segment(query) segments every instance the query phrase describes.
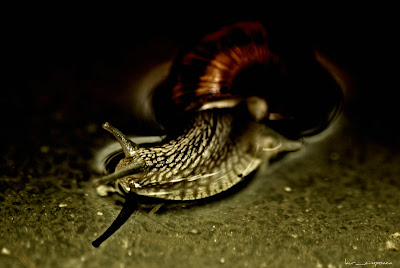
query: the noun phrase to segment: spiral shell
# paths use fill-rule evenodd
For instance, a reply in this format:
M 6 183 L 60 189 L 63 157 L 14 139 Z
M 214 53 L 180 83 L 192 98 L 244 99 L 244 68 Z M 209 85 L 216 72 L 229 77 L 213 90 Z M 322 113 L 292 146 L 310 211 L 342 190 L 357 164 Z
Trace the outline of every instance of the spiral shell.
M 242 72 L 252 66 L 273 64 L 275 67 L 279 62 L 279 58 L 269 50 L 267 40 L 267 34 L 264 28 L 260 23 L 254 22 L 244 22 L 224 27 L 215 33 L 208 35 L 201 40 L 200 44 L 196 46 L 190 51 L 185 54 L 179 66 L 180 72 L 177 76 L 176 84 L 172 90 L 172 98 L 175 104 L 179 106 L 181 110 L 186 110 L 198 109 L 207 104 L 209 108 L 211 103 L 221 100 L 232 99 L 240 99 L 244 97 L 243 92 L 236 92 L 232 91 L 232 86 L 235 78 Z M 279 65 L 282 72 L 284 67 Z
M 194 45 L 182 50 L 181 54 L 176 58 L 167 81 L 155 91 L 153 99 L 156 117 L 161 124 L 166 125 L 174 124 L 171 119 L 177 115 L 191 117 L 191 113 L 195 111 L 217 108 L 226 108 L 233 107 L 250 96 L 258 96 L 266 100 L 270 112 L 278 116 L 273 119 L 285 119 L 282 123 L 271 123 L 279 126 L 279 131 L 288 129 L 299 136 L 304 134 L 311 135 L 323 130 L 339 112 L 341 106 L 342 92 L 330 74 L 319 65 L 314 56 L 311 45 L 306 51 L 301 47 L 292 51 L 284 58 L 270 48 L 268 35 L 264 25 L 259 22 L 240 22 L 229 26 L 226 26 L 215 32 L 207 35 Z

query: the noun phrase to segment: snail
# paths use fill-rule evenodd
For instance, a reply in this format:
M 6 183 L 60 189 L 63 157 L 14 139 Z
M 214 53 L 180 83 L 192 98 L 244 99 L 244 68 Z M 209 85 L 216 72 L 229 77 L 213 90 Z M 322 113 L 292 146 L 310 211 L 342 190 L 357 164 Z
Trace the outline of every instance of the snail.
M 97 247 L 126 221 L 136 208 L 138 195 L 168 200 L 195 200 L 213 196 L 229 189 L 243 180 L 263 163 L 283 152 L 299 150 L 302 146 L 302 141 L 289 139 L 268 127 L 265 122 L 290 120 L 290 116 L 271 110 L 273 106 L 259 91 L 249 87 L 257 87 L 258 81 L 248 81 L 248 76 L 273 81 L 269 86 L 279 85 L 285 75 L 287 65 L 270 48 L 267 41 L 267 32 L 260 22 L 240 22 L 220 29 L 206 36 L 176 59 L 167 80 L 154 95 L 155 107 L 161 107 L 160 102 L 167 103 L 169 114 L 165 116 L 166 112 L 158 112 L 158 117 L 162 123 L 175 130 L 162 144 L 151 147 L 139 147 L 119 130 L 108 123 L 103 124 L 103 128 L 111 133 L 121 145 L 125 157 L 117 164 L 114 172 L 94 181 L 93 185 L 97 187 L 101 185 L 115 185 L 126 197 L 125 204 L 120 214 L 106 232 L 93 242 L 93 246 Z M 262 88 L 261 93 L 269 92 L 270 88 Z

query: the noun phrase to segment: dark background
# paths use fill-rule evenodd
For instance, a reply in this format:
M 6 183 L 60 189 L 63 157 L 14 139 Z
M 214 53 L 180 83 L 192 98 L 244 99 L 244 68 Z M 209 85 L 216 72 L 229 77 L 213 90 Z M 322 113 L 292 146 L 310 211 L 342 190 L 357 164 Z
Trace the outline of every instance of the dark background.
M 250 12 L 232 12 L 210 11 L 196 13 L 178 10 L 155 15 L 140 9 L 133 9 L 131 15 L 117 13 L 96 15 L 90 14 L 72 14 L 57 12 L 31 12 L 12 14 L 3 19 L 2 32 L 2 58 L 3 80 L 1 100 L 1 123 L 4 127 L 2 133 L 8 138 L 17 138 L 16 132 L 24 135 L 25 129 L 42 128 L 55 123 L 57 127 L 79 127 L 91 122 L 100 124 L 109 118 L 117 109 L 123 118 L 118 119 L 121 123 L 132 120 L 135 116 L 124 110 L 120 93 L 128 90 L 131 80 L 141 76 L 137 66 L 143 65 L 144 69 L 151 67 L 153 63 L 171 59 L 182 45 L 224 25 L 243 20 L 260 20 L 264 22 L 277 48 L 281 44 L 300 48 L 317 47 L 349 75 L 354 85 L 347 94 L 346 112 L 371 134 L 385 142 L 387 135 L 394 136 L 397 113 L 394 85 L 389 82 L 394 72 L 391 63 L 393 56 L 390 16 L 373 9 L 369 12 L 353 11 L 344 12 L 345 6 L 334 10 L 324 7 L 317 11 L 288 12 L 282 9 L 259 10 L 255 8 Z M 138 132 L 148 132 L 146 124 L 142 124 Z

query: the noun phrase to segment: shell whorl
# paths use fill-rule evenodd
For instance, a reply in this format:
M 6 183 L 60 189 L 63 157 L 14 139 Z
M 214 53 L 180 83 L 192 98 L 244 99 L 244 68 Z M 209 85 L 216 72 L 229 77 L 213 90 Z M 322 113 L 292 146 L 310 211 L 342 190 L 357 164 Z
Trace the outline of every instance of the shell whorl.
M 183 56 L 179 58 L 175 65 L 176 72 L 171 72 L 175 77 L 174 85 L 172 87 L 172 99 L 174 103 L 179 111 L 188 111 L 201 109 L 206 103 L 209 107 L 214 108 L 210 103 L 231 99 L 241 100 L 246 96 L 248 89 L 237 89 L 233 88 L 233 84 L 240 73 L 254 66 L 266 66 L 271 65 L 283 72 L 285 68 L 277 56 L 269 49 L 267 39 L 267 32 L 261 23 L 255 22 L 241 22 L 230 26 L 225 26 L 218 31 L 205 36 L 197 45 L 185 52 Z M 232 106 L 232 104 L 227 104 L 227 106 Z
M 183 57 L 180 67 L 182 71 L 177 78 L 177 83 L 173 88 L 172 98 L 178 106 L 184 106 L 183 110 L 189 110 L 201 107 L 203 104 L 217 100 L 232 98 L 240 98 L 244 95 L 231 91 L 233 82 L 239 73 L 248 68 L 257 64 L 263 65 L 279 63 L 278 57 L 269 50 L 267 40 L 267 34 L 264 28 L 260 23 L 252 22 L 244 22 L 224 27 L 215 33 L 208 35 L 201 40 L 200 44 L 196 46 Z
M 195 111 L 217 108 L 232 108 L 249 97 L 256 96 L 263 98 L 267 102 L 269 114 L 266 119 L 273 119 L 270 126 L 283 133 L 294 138 L 316 134 L 324 130 L 339 113 L 342 107 L 343 95 L 339 86 L 327 71 L 316 61 L 313 48 L 305 42 L 286 43 L 283 50 L 274 36 L 269 36 L 263 24 L 259 22 L 240 22 L 229 26 L 225 26 L 182 49 L 180 53 L 175 59 L 168 77 L 153 93 L 153 106 L 157 121 L 167 129 L 173 129 L 180 126 L 172 118 L 179 117 L 183 119 L 190 119 Z M 279 116 L 274 118 L 271 114 Z

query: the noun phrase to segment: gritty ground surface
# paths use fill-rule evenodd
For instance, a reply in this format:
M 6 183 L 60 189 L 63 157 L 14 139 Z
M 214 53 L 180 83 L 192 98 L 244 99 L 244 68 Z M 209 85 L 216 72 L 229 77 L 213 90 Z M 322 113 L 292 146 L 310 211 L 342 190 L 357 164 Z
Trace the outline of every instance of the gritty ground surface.
M 138 210 L 119 231 L 98 248 L 92 247 L 91 242 L 109 226 L 121 209 L 121 204 L 113 197 L 102 198 L 97 196 L 89 181 L 93 177 L 87 164 L 91 159 L 91 151 L 104 139 L 98 138 L 93 126 L 77 129 L 64 134 L 64 142 L 56 144 L 45 139 L 35 146 L 21 148 L 21 144 L 9 144 L 8 153 L 2 155 L 1 194 L 1 212 L 0 266 L 5 267 L 217 267 L 346 267 L 345 261 L 361 263 L 377 261 L 393 262 L 393 267 L 400 265 L 400 180 L 400 156 L 398 148 L 386 148 L 359 134 L 347 125 L 343 117 L 330 134 L 319 141 L 306 142 L 304 150 L 291 154 L 261 170 L 240 190 L 219 200 L 189 206 L 177 205 L 160 209 L 159 213 L 149 215 L 146 208 Z M 71 142 L 76 141 L 86 136 L 85 146 L 71 146 Z M 20 151 L 24 148 L 31 153 L 20 156 Z
M 15 72 L 1 101 L 2 117 L 0 168 L 0 267 L 348 267 L 368 263 L 365 267 L 375 267 L 371 262 L 387 262 L 386 267 L 400 267 L 400 142 L 393 128 L 383 128 L 391 120 L 381 121 L 389 115 L 376 108 L 377 99 L 368 95 L 345 110 L 344 114 L 329 131 L 316 138 L 305 140 L 304 149 L 286 156 L 262 168 L 239 189 L 216 199 L 195 204 L 170 204 L 162 207 L 154 214 L 148 214 L 153 206 L 142 206 L 129 221 L 97 249 L 90 245 L 113 221 L 121 209 L 123 200 L 118 196 L 99 197 L 91 186 L 91 180 L 100 175 L 90 167 L 97 151 L 113 139 L 99 127 L 105 121 L 117 122 L 117 126 L 131 134 L 141 129 L 140 125 L 128 128 L 132 119 L 128 111 L 118 105 L 121 100 L 106 92 L 114 92 L 132 82 L 125 77 L 140 78 L 140 70 L 149 67 L 136 58 L 138 53 L 143 58 L 157 58 L 149 63 L 164 61 L 172 45 L 164 45 L 162 49 L 144 44 L 145 49 L 136 53 L 124 51 L 98 58 L 91 46 L 73 59 L 89 56 L 81 65 L 69 60 L 72 53 L 50 62 L 56 64 L 43 71 L 35 67 L 43 55 L 37 56 L 23 73 Z M 380 87 L 380 99 L 385 98 Z M 369 116 L 378 113 L 372 120 Z

